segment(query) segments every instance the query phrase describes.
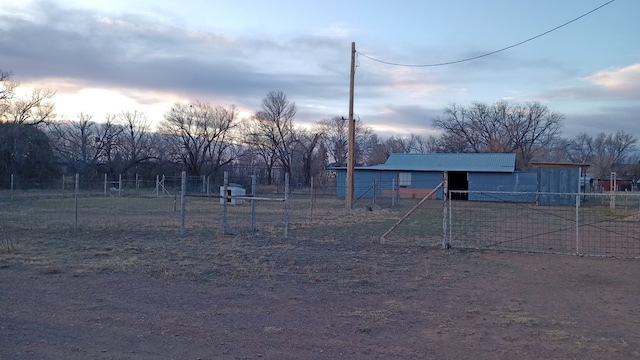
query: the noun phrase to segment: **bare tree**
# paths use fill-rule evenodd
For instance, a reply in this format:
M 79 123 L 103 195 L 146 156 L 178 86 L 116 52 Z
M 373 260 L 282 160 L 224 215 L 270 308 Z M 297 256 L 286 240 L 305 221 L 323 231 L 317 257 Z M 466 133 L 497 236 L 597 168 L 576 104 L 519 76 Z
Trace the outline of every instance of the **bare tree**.
M 314 168 L 314 163 L 316 152 L 321 136 L 321 134 L 302 131 L 299 136 L 298 142 L 301 149 L 301 154 L 303 181 L 304 186 L 310 186 L 312 176 L 319 174 L 313 172 Z M 325 159 L 321 159 L 323 163 Z
M 97 165 L 101 145 L 98 140 L 98 125 L 93 121 L 91 115 L 79 113 L 77 121 L 60 121 L 49 124 L 48 129 L 48 134 L 52 148 L 60 160 L 68 166 L 72 166 L 77 171 L 84 173 L 84 168 Z
M 244 153 L 243 160 L 248 161 L 248 163 L 255 166 L 259 161 L 265 168 L 266 172 L 265 176 L 267 185 L 272 185 L 273 177 L 273 170 L 277 160 L 275 150 L 270 143 L 266 141 L 262 135 L 258 121 L 254 118 L 250 121 L 244 122 L 241 126 L 242 141 L 247 147 L 247 151 Z
M 18 82 L 13 81 L 11 72 L 0 69 L 0 120 L 4 121 L 5 117 L 4 114 L 9 110 L 9 105 L 15 94 L 15 90 L 18 85 Z
M 291 157 L 298 140 L 293 121 L 295 117 L 297 110 L 295 103 L 289 101 L 286 95 L 281 91 L 270 91 L 262 102 L 261 110 L 257 111 L 254 116 L 253 120 L 255 124 L 254 128 L 256 132 L 250 135 L 255 146 L 262 147 L 266 152 L 274 157 L 276 161 L 280 163 L 285 173 L 291 173 Z
M 11 122 L 20 125 L 31 125 L 36 126 L 45 124 L 55 118 L 54 109 L 54 104 L 52 99 L 56 92 L 48 89 L 35 89 L 31 94 L 23 98 L 19 98 L 13 97 L 4 107 L 4 111 L 0 116 L 2 116 L 1 121 L 6 122 Z
M 333 117 L 329 119 L 324 119 L 315 124 L 314 131 L 323 135 L 321 139 L 329 154 L 331 162 L 339 164 L 346 164 L 348 155 L 348 121 L 350 120 L 343 117 Z M 370 154 L 375 151 L 378 139 L 371 128 L 364 125 L 360 118 L 355 118 L 355 156 L 356 162 L 362 164 L 369 163 Z
M 210 169 L 215 174 L 219 167 L 233 161 L 233 152 L 229 151 L 233 146 L 232 132 L 238 125 L 237 111 L 234 105 L 228 108 L 216 106 L 201 102 L 196 102 L 189 105 L 177 104 L 165 115 L 165 120 L 160 124 L 159 131 L 168 135 L 168 139 L 172 145 L 172 150 L 181 155 L 182 162 L 186 167 L 188 173 L 192 175 L 202 175 L 206 169 L 206 165 L 210 165 Z
M 630 157 L 632 156 L 635 150 L 638 139 L 634 136 L 623 131 L 619 131 L 614 134 L 610 134 L 600 133 L 594 137 L 582 132 L 570 141 L 568 148 L 570 159 L 575 162 L 590 163 L 595 175 L 600 178 L 607 176 L 611 172 L 623 168 L 626 162 L 633 161 Z
M 150 142 L 150 125 L 146 114 L 136 111 L 125 111 L 117 115 L 118 126 L 122 127 L 122 130 L 119 134 L 118 145 L 119 143 L 118 153 L 120 162 L 117 173 L 125 173 L 135 166 L 152 158 Z
M 554 112 L 538 102 L 512 105 L 505 101 L 500 101 L 492 105 L 488 105 L 477 102 L 468 107 L 462 107 L 454 104 L 445 109 L 443 116 L 434 120 L 434 125 L 444 131 L 443 140 L 444 150 L 453 150 L 461 152 L 515 152 L 517 156 L 517 168 L 526 169 L 539 151 L 556 140 L 560 133 L 563 119 L 563 115 Z

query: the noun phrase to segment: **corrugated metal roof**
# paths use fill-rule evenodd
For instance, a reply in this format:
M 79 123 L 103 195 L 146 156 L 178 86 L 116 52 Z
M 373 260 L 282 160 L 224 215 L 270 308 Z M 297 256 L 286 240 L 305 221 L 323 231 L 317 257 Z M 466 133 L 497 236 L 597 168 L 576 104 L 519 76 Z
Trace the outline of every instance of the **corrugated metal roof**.
M 369 170 L 423 171 L 458 171 L 481 172 L 515 172 L 515 166 L 516 154 L 510 153 L 446 153 L 412 154 L 396 153 L 390 155 L 385 164 L 365 167 L 358 167 L 358 169 Z

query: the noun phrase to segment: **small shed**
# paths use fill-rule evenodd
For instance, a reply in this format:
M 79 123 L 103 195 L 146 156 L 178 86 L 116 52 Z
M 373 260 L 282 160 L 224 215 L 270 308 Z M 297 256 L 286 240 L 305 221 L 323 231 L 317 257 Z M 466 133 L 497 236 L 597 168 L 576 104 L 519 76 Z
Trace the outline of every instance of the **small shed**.
M 235 205 L 244 203 L 244 199 L 239 199 L 234 197 L 241 197 L 246 196 L 246 189 L 242 188 L 239 184 L 229 184 L 227 187 L 227 193 L 225 198 L 224 187 L 225 186 L 220 186 L 220 204 L 224 204 L 225 199 L 229 205 Z

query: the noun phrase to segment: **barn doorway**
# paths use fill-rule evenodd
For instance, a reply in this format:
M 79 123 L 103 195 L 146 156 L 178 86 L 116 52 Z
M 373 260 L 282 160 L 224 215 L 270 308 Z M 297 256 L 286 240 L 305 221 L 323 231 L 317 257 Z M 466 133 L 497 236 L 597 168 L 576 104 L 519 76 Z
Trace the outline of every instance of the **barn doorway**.
M 455 193 L 451 194 L 451 191 L 468 191 L 468 172 L 448 172 L 448 184 L 449 198 L 453 200 L 468 200 L 468 193 Z

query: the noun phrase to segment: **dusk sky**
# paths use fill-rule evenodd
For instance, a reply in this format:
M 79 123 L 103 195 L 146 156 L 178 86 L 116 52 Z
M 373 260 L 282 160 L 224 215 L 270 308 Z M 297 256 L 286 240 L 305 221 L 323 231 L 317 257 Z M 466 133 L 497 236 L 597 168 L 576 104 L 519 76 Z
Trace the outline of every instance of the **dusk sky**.
M 137 0 L 52 0 L 48 1 L 0 0 L 0 69 L 11 72 L 26 87 L 44 87 L 56 90 L 56 111 L 61 118 L 76 119 L 79 113 L 91 114 L 100 122 L 108 112 L 143 111 L 156 124 L 175 102 L 203 101 L 222 106 L 236 105 L 244 118 L 256 111 L 268 91 L 281 90 L 299 107 L 295 123 L 304 125 L 335 116 L 347 116 L 351 42 L 355 42 L 358 53 L 355 86 L 355 115 L 381 135 L 433 134 L 432 121 L 449 104 L 469 105 L 473 101 L 491 103 L 503 99 L 520 102 L 536 100 L 565 115 L 564 135 L 570 137 L 580 132 L 594 133 L 624 130 L 640 138 L 640 0 L 507 0 L 393 1 L 351 0 L 299 1 Z M 507 50 L 477 60 L 443 66 L 421 67 L 392 66 L 368 58 L 401 64 L 436 64 L 469 58 L 507 47 L 555 28 L 601 6 L 597 11 L 543 36 Z

